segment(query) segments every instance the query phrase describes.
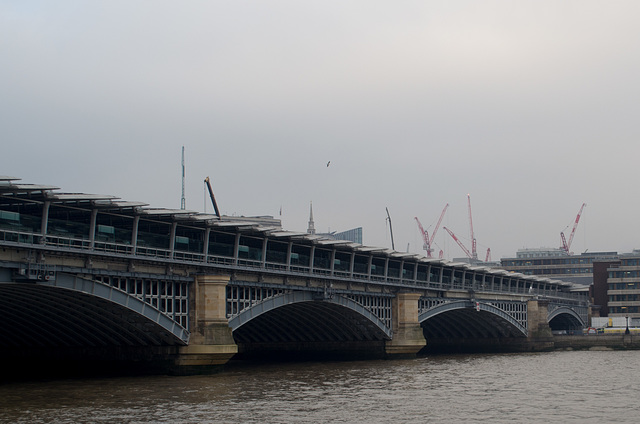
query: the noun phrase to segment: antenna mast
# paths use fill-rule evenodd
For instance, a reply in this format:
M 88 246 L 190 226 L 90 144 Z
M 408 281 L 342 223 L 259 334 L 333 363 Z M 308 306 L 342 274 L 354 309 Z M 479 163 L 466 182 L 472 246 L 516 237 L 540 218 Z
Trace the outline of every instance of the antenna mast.
M 182 146 L 182 188 L 181 205 L 181 209 L 184 210 L 186 209 L 185 188 L 185 167 L 184 150 L 184 146 Z

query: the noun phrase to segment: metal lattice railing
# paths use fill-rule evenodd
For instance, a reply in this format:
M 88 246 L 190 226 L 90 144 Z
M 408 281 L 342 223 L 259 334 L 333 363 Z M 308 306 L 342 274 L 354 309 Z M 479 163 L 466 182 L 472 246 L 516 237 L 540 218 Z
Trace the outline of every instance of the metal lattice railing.
M 167 280 L 113 276 L 96 276 L 95 279 L 109 285 L 117 288 L 129 294 L 158 309 L 163 313 L 171 318 L 183 327 L 189 330 L 189 319 L 188 282 Z
M 364 295 L 348 294 L 346 297 L 361 305 L 384 322 L 387 327 L 392 328 L 392 297 L 384 297 L 372 295 Z
M 283 289 L 252 286 L 238 286 L 228 285 L 226 289 L 226 314 L 228 318 L 234 317 L 241 313 L 242 311 L 266 300 L 282 294 L 284 291 Z

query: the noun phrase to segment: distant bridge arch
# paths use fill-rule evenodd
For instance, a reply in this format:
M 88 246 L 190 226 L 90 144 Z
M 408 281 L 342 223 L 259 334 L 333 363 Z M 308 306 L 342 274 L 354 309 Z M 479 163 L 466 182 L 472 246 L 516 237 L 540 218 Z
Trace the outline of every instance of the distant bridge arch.
M 584 328 L 586 325 L 581 316 L 574 310 L 565 306 L 561 306 L 552 310 L 548 315 L 547 319 L 552 330 L 563 330 Z

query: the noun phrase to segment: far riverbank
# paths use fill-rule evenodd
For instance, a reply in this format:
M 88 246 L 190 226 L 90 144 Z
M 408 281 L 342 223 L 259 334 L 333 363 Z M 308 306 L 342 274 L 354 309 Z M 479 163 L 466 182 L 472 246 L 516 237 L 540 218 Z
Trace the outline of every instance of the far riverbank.
M 631 350 L 640 349 L 640 334 L 635 334 L 610 334 L 576 335 L 553 335 L 554 350 Z

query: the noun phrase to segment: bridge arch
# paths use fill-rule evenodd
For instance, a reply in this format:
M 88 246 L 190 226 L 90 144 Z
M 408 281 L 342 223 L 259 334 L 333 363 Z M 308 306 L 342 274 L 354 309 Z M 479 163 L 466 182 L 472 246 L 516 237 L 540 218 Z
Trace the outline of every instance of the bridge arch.
M 571 308 L 564 306 L 560 306 L 551 311 L 547 316 L 547 320 L 551 329 L 554 330 L 570 330 L 584 328 L 586 325 L 579 314 Z
M 107 284 L 58 272 L 56 278 L 35 283 L 0 283 L 0 307 L 3 311 L 3 318 L 0 324 L 0 345 L 15 347 L 72 347 L 76 346 L 99 347 L 174 346 L 188 345 L 189 332 L 162 312 L 139 299 Z
M 461 300 L 441 304 L 425 311 L 419 315 L 419 321 L 424 331 L 426 339 L 440 339 L 491 338 L 514 337 L 527 337 L 528 333 L 527 329 L 523 324 L 501 309 L 489 303 L 480 302 L 476 303 L 468 300 Z
M 307 291 L 296 291 L 275 296 L 247 308 L 229 320 L 234 337 L 239 343 L 304 342 L 331 341 L 335 342 L 348 341 L 375 341 L 390 340 L 393 332 L 380 318 L 360 304 L 344 296 L 335 295 L 318 298 L 318 293 Z

